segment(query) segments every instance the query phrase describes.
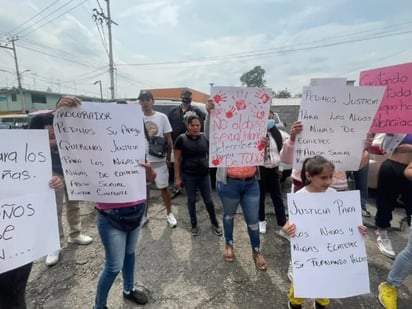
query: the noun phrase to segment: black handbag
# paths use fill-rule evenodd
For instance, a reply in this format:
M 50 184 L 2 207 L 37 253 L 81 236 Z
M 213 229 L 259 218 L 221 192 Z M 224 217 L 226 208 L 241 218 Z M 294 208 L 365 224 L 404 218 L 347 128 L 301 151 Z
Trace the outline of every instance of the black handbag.
M 164 137 L 158 136 L 150 136 L 145 124 L 144 125 L 144 130 L 145 136 L 148 142 L 149 150 L 149 154 L 156 157 L 160 158 L 164 158 L 167 154 L 167 141 Z
M 99 210 L 99 213 L 104 216 L 105 216 L 109 223 L 115 228 L 122 231 L 128 232 L 133 230 L 139 227 L 143 217 L 145 213 L 145 208 L 144 204 L 142 205 L 122 208 L 107 210 Z
M 167 152 L 167 142 L 165 138 L 163 137 L 157 136 L 153 136 L 148 139 L 149 145 L 149 154 L 156 157 L 160 158 L 164 158 L 166 156 Z

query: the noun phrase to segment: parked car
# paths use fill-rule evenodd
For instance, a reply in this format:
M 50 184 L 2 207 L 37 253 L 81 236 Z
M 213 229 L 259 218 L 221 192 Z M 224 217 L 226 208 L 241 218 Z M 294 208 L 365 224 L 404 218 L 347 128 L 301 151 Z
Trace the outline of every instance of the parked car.
M 12 129 L 12 125 L 9 123 L 0 123 L 0 129 Z

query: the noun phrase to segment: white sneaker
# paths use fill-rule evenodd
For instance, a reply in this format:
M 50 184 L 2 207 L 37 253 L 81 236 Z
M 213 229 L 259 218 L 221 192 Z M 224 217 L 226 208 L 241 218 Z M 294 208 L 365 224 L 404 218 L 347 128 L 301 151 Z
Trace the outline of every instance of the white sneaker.
M 380 252 L 386 256 L 391 258 L 395 258 L 395 253 L 392 247 L 391 241 L 387 236 L 387 235 L 383 237 L 382 236 L 378 231 L 376 232 L 377 238 L 377 245 Z
M 45 264 L 48 266 L 52 266 L 56 264 L 57 264 L 58 260 L 59 262 L 60 249 L 59 249 L 48 255 L 47 256 L 45 260 Z
M 259 231 L 261 234 L 265 234 L 267 230 L 267 222 L 265 221 L 259 221 Z
M 290 240 L 290 239 L 289 235 L 282 230 L 281 228 L 279 231 L 279 235 L 284 238 L 288 240 L 289 242 Z
M 288 279 L 292 282 L 293 282 L 293 272 L 292 261 L 290 261 L 289 264 L 287 274 Z
M 80 245 L 87 245 L 89 244 L 94 240 L 89 236 L 86 235 L 80 234 L 76 237 L 68 237 L 68 243 L 74 243 Z
M 167 221 L 168 223 L 171 228 L 175 228 L 177 225 L 177 221 L 173 213 L 169 213 L 167 216 Z

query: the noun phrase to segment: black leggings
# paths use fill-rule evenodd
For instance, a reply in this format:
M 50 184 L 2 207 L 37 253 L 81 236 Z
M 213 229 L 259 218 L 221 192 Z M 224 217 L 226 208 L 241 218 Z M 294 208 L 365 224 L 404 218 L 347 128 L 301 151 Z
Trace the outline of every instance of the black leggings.
M 377 185 L 376 200 L 377 211 L 375 219 L 375 225 L 379 228 L 385 229 L 391 226 L 390 222 L 392 219 L 392 212 L 397 204 L 397 200 L 400 194 L 405 205 L 405 209 L 408 226 L 410 223 L 412 212 L 412 181 L 408 180 L 404 175 L 404 171 L 407 165 L 388 159 L 386 159 L 379 168 Z
M 25 294 L 27 282 L 32 268 L 32 263 L 30 263 L 15 269 L 8 271 L 4 273 L 0 274 L 0 309 L 26 309 Z
M 275 211 L 278 226 L 283 226 L 286 222 L 285 208 L 283 202 L 281 195 L 280 180 L 279 172 L 278 167 L 270 168 L 266 168 L 262 166 L 259 167 L 260 173 L 260 178 L 259 182 L 260 192 L 259 217 L 259 221 L 265 221 L 265 194 L 267 190 L 270 194 Z

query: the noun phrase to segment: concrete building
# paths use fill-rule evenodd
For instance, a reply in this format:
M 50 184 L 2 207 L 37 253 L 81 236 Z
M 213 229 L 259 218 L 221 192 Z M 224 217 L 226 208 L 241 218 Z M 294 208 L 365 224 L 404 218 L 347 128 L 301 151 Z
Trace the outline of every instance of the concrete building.
M 26 113 L 33 112 L 39 110 L 51 109 L 51 110 L 55 108 L 56 104 L 60 97 L 68 94 L 64 94 L 52 92 L 38 91 L 26 89 L 8 88 L 0 88 L 0 114 L 19 113 Z M 96 102 L 101 101 L 100 98 L 77 95 L 81 100 L 88 101 Z

